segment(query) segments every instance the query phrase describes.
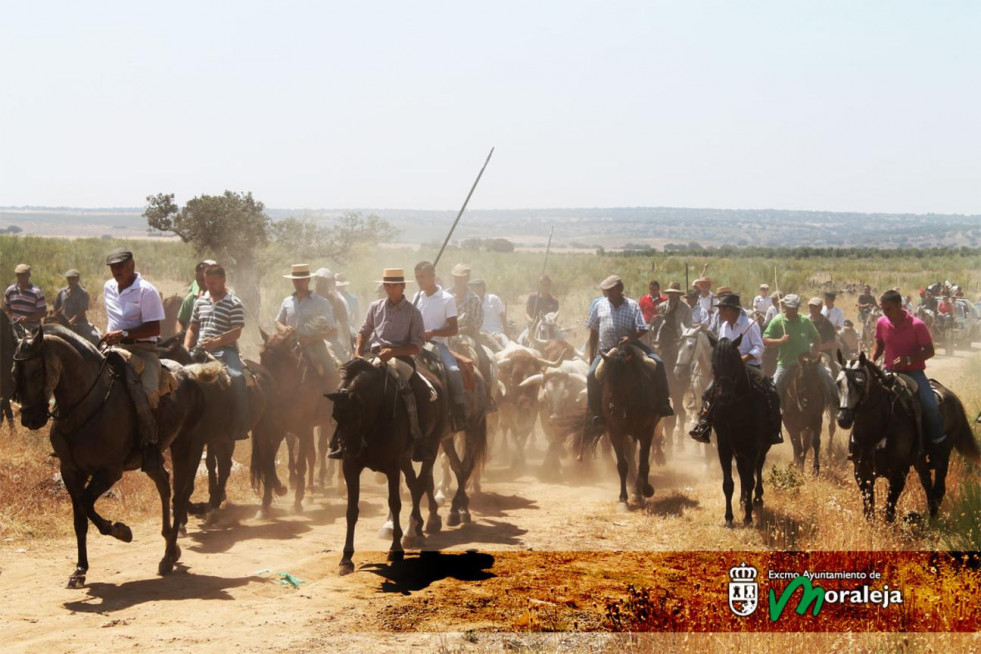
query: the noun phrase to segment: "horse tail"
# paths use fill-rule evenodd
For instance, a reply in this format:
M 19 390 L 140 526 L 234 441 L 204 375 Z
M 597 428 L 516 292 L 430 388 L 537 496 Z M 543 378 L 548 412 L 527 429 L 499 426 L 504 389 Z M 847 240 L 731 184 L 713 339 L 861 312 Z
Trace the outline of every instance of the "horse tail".
M 257 493 L 262 494 L 264 479 L 263 469 L 264 443 L 264 431 L 256 426 L 251 431 L 251 437 L 252 443 L 250 465 L 250 479 L 253 490 Z
M 953 439 L 953 446 L 963 457 L 975 464 L 981 463 L 981 449 L 974 436 L 963 405 L 959 398 L 948 389 L 944 388 L 944 402 L 949 403 L 953 408 L 955 425 L 953 433 L 949 434 Z

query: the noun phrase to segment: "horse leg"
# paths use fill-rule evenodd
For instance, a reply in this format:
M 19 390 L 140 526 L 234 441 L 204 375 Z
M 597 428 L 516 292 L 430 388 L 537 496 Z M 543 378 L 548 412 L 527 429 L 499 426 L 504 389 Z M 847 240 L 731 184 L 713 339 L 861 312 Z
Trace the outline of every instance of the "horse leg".
M 313 442 L 312 428 L 308 428 L 297 434 L 297 444 L 295 466 L 296 483 L 294 487 L 294 502 L 293 509 L 295 513 L 302 513 L 303 509 L 302 502 L 305 496 L 306 486 L 306 473 L 310 452 Z
M 392 469 L 387 472 L 388 488 L 388 503 L 393 524 L 392 540 L 392 544 L 387 557 L 389 562 L 400 562 L 404 560 L 404 551 L 402 547 L 401 541 L 403 533 L 400 522 L 401 499 L 400 494 L 400 471 L 397 464 L 393 464 Z
M 14 425 L 13 412 L 11 403 L 9 398 L 5 397 L 0 398 L 0 420 L 5 419 L 9 427 L 12 429 Z
M 854 476 L 859 487 L 860 492 L 862 496 L 864 513 L 867 521 L 874 522 L 874 508 L 875 504 L 874 491 L 875 477 L 871 462 L 864 459 L 855 462 Z
M 171 573 L 181 554 L 177 541 L 178 530 L 173 527 L 171 521 L 171 487 L 169 473 L 162 467 L 161 469 L 147 473 L 155 483 L 161 501 L 162 519 L 162 527 L 161 534 L 165 540 L 165 553 L 158 566 L 158 575 L 165 576 Z
M 214 455 L 216 460 L 217 468 L 217 483 L 214 491 L 209 498 L 211 508 L 217 510 L 226 499 L 226 489 L 231 470 L 235 445 L 235 441 L 228 440 L 220 443 L 216 446 Z
M 761 453 L 756 462 L 755 467 L 755 484 L 753 504 L 758 507 L 763 507 L 763 493 L 764 495 L 762 468 L 765 462 L 765 453 Z
M 428 519 L 425 526 L 425 531 L 429 533 L 436 533 L 440 531 L 442 527 L 442 522 L 438 512 L 439 506 L 434 494 L 434 485 L 433 462 L 424 462 L 419 475 L 422 492 L 427 498 L 428 502 Z
M 463 469 L 463 464 L 457 452 L 455 444 L 455 439 L 451 438 L 442 442 L 450 466 L 457 480 L 457 491 L 452 500 L 447 522 L 447 526 L 458 526 L 461 522 L 461 516 L 460 512 L 462 501 L 462 497 L 465 493 L 464 485 L 466 481 Z
M 208 443 L 206 450 L 205 462 L 208 474 L 208 478 L 209 504 L 216 509 L 215 498 L 219 483 L 218 462 L 217 460 L 216 445 L 212 443 Z M 218 505 L 222 501 L 218 498 Z
M 755 467 L 752 461 L 745 457 L 736 457 L 737 470 L 740 478 L 740 504 L 744 511 L 744 516 L 743 525 L 748 526 L 752 525 L 752 496 L 754 488 L 754 477 Z
M 629 468 L 627 454 L 625 446 L 625 437 L 617 431 L 610 430 L 609 435 L 616 456 L 617 468 L 620 480 L 620 491 L 618 501 L 617 510 L 621 512 L 625 512 L 629 510 L 627 490 L 627 479 Z
M 189 439 L 179 438 L 170 447 L 173 469 L 173 530 L 177 536 L 186 535 L 186 526 L 188 519 L 188 514 L 191 509 L 190 499 L 193 493 L 196 472 L 199 465 L 204 445 L 200 438 Z M 202 512 L 207 512 L 207 504 L 202 504 Z
M 946 493 L 946 477 L 948 473 L 949 461 L 951 450 L 950 437 L 948 438 L 946 453 L 935 462 L 934 479 L 932 491 L 928 496 L 928 504 L 931 518 L 936 518 Z
M 410 491 L 411 501 L 411 510 L 407 529 L 402 539 L 402 548 L 414 548 L 423 543 L 424 537 L 422 532 L 421 499 L 424 491 L 421 476 L 417 476 L 410 461 L 403 458 L 401 465 L 402 473 L 405 477 L 406 483 Z
M 444 452 L 439 455 L 440 475 L 440 481 L 435 496 L 436 503 L 440 506 L 444 505 L 450 493 L 450 465 L 448 457 L 445 453 L 445 448 L 450 447 L 455 448 L 454 439 L 451 435 L 450 438 L 442 443 Z
M 889 478 L 889 487 L 886 506 L 885 519 L 887 523 L 891 523 L 895 521 L 896 505 L 898 500 L 904 489 L 907 476 L 909 471 L 908 467 L 904 470 L 894 470 Z
M 651 448 L 651 439 L 648 437 L 640 439 L 640 446 L 639 467 L 637 477 L 635 481 L 635 490 L 638 497 L 638 503 L 642 504 L 644 499 L 652 497 L 655 491 L 649 481 L 649 475 L 650 467 L 649 456 Z
M 821 434 L 822 422 L 819 416 L 814 430 L 813 443 L 814 456 L 813 469 L 813 473 L 816 477 L 820 471 Z
M 312 495 L 315 489 L 315 481 L 317 454 L 316 441 L 314 435 L 314 428 L 310 427 L 304 440 L 306 440 L 306 466 L 307 470 L 306 479 L 306 490 Z
M 77 560 L 76 569 L 70 577 L 67 584 L 68 588 L 79 588 L 84 586 L 87 571 L 89 567 L 87 556 L 87 541 L 88 519 L 85 507 L 86 500 L 85 493 L 85 478 L 79 471 L 68 471 L 63 465 L 61 471 L 63 480 L 71 498 L 73 513 L 73 522 L 77 545 Z
M 299 483 L 296 472 L 297 462 L 298 457 L 296 452 L 297 448 L 297 438 L 291 433 L 286 436 L 288 456 L 289 484 L 291 488 L 296 488 Z M 298 479 L 302 480 L 302 476 Z
M 802 441 L 802 431 L 796 424 L 792 425 L 785 421 L 784 424 L 789 434 L 792 446 L 794 462 L 798 469 L 802 470 L 804 463 L 804 447 Z
M 726 528 L 733 528 L 733 523 L 732 496 L 734 489 L 734 483 L 732 473 L 732 451 L 728 444 L 724 444 L 720 441 L 718 445 L 718 451 L 723 477 L 723 490 L 726 500 L 725 522 Z
M 346 575 L 354 572 L 354 566 L 352 558 L 354 553 L 354 532 L 359 513 L 360 477 L 360 470 L 355 463 L 349 460 L 344 460 L 342 467 L 348 493 L 348 499 L 346 515 L 346 535 L 342 558 L 339 565 L 339 575 Z

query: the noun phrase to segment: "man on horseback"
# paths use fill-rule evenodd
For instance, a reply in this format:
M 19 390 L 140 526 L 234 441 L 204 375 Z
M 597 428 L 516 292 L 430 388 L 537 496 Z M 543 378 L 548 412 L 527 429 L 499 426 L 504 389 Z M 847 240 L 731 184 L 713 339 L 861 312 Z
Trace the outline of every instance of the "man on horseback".
M 481 331 L 484 337 L 484 343 L 496 352 L 501 350 L 507 344 L 507 307 L 498 296 L 486 291 L 486 283 L 481 279 L 470 280 L 470 286 L 481 301 L 484 317 Z
M 242 301 L 225 287 L 226 276 L 224 268 L 214 263 L 205 269 L 205 294 L 196 300 L 189 322 L 184 344 L 189 351 L 197 345 L 224 363 L 230 377 L 234 415 L 233 415 L 232 439 L 237 440 L 247 439 L 251 421 L 248 394 L 242 364 L 237 345 L 245 323 L 245 311 Z
M 415 357 L 420 353 L 426 339 L 423 316 L 419 309 L 404 297 L 405 283 L 404 271 L 400 268 L 384 269 L 382 283 L 387 298 L 371 302 L 364 323 L 359 330 L 356 341 L 355 357 L 363 357 L 369 352 L 376 356 L 379 362 L 395 372 L 400 383 L 399 391 L 409 416 L 413 446 L 412 459 L 421 462 L 434 460 L 436 455 L 425 447 L 418 419 L 417 393 L 421 390 L 419 376 L 415 374 Z M 339 435 L 336 431 L 332 440 L 329 458 L 338 459 L 343 458 Z
M 205 270 L 208 266 L 215 265 L 217 262 L 211 259 L 206 259 L 197 263 L 194 270 L 194 277 L 183 299 L 177 315 L 177 319 L 181 329 L 185 331 L 188 327 L 196 300 L 205 294 L 206 290 L 205 283 Z
M 803 354 L 809 354 L 818 347 L 821 338 L 817 329 L 810 319 L 799 315 L 800 298 L 797 294 L 787 293 L 781 301 L 784 311 L 773 319 L 763 334 L 763 341 L 766 346 L 779 346 L 777 366 L 773 379 L 781 399 L 791 379 L 790 371 L 798 365 L 798 357 Z M 818 366 L 817 369 L 821 375 L 825 389 L 826 400 L 830 402 L 837 398 L 837 388 L 829 370 L 823 366 Z
M 753 299 L 753 310 L 764 315 L 772 305 L 772 300 L 769 295 L 769 285 L 765 283 L 759 284 L 759 294 Z
M 933 390 L 925 373 L 926 361 L 935 355 L 933 342 L 928 328 L 921 320 L 911 315 L 902 308 L 902 297 L 898 291 L 891 290 L 885 292 L 880 299 L 883 316 L 877 321 L 875 329 L 875 344 L 871 359 L 875 361 L 885 354 L 884 368 L 888 371 L 905 375 L 913 379 L 917 386 L 917 394 L 922 410 L 922 422 L 925 439 L 923 445 L 932 462 L 945 439 L 943 419 Z M 854 445 L 850 442 L 849 447 L 851 456 Z
M 327 349 L 326 340 L 336 335 L 335 321 L 331 305 L 326 299 L 310 290 L 310 282 L 312 278 L 308 264 L 293 264 L 290 274 L 283 277 L 292 280 L 295 292 L 284 299 L 276 319 L 277 328 L 281 330 L 293 329 L 300 347 L 312 368 L 320 378 L 325 391 L 335 390 L 328 387 L 332 373 L 336 372 L 335 361 Z
M 641 339 L 647 332 L 647 325 L 638 304 L 633 300 L 625 297 L 622 279 L 617 275 L 610 275 L 599 284 L 605 296 L 593 304 L 587 323 L 590 333 L 588 351 L 591 363 L 587 376 L 587 399 L 588 411 L 586 428 L 589 433 L 601 432 L 603 428 L 600 385 L 596 377 L 596 370 L 602 360 L 601 354 L 623 343 L 631 343 L 657 363 L 657 370 L 654 376 L 655 392 L 662 404 L 656 408 L 663 418 L 675 415 L 670 403 L 666 373 L 663 362 Z
M 337 331 L 330 341 L 336 353 L 344 359 L 348 359 L 352 352 L 351 338 L 352 332 L 349 325 L 350 309 L 346 299 L 336 288 L 336 275 L 327 268 L 320 268 L 315 273 L 315 294 L 325 298 L 331 305 L 333 315 L 337 323 Z
M 844 315 L 841 309 L 835 305 L 836 293 L 832 291 L 828 291 L 824 293 L 824 302 L 820 312 L 831 324 L 837 333 L 844 327 Z
M 859 297 L 857 301 L 857 305 L 860 319 L 863 323 L 871 312 L 873 310 L 878 308 L 878 304 L 872 292 L 870 285 L 866 284 L 864 287 L 863 292 Z
M 770 415 L 774 415 L 779 422 L 779 397 L 773 382 L 762 374 L 762 360 L 764 349 L 759 324 L 748 316 L 741 306 L 739 295 L 730 293 L 723 296 L 716 306 L 720 317 L 718 339 L 726 338 L 735 343 L 740 336 L 738 349 L 740 357 L 751 371 L 751 381 L 764 391 L 771 408 Z M 714 381 L 706 389 L 703 398 L 703 409 L 697 425 L 688 433 L 694 440 L 704 443 L 710 443 L 713 409 L 716 398 L 716 387 Z M 778 425 L 771 433 L 770 444 L 778 444 L 784 442 Z
M 162 462 L 158 441 L 156 413 L 159 405 L 159 382 L 161 367 L 156 345 L 165 314 L 161 298 L 156 288 L 135 271 L 135 261 L 131 252 L 122 247 L 111 250 L 106 260 L 113 278 L 105 282 L 103 300 L 107 316 L 107 330 L 100 342 L 128 351 L 131 358 L 142 364 L 142 371 L 137 378 L 133 367 L 127 366 L 118 353 L 108 353 L 109 364 L 117 376 L 129 382 L 125 385 L 133 402 L 138 419 L 143 451 L 142 469 L 147 472 L 160 469 Z
M 54 316 L 64 321 L 70 329 L 93 344 L 97 344 L 100 338 L 97 329 L 88 321 L 86 313 L 89 308 L 89 295 L 86 289 L 80 285 L 80 272 L 72 268 L 64 273 L 68 285 L 59 290 L 53 305 Z
M 444 368 L 450 393 L 450 410 L 455 432 L 464 429 L 466 422 L 464 403 L 464 388 L 462 374 L 456 359 L 448 348 L 448 338 L 458 334 L 458 311 L 455 297 L 436 284 L 436 268 L 431 262 L 423 261 L 417 264 L 414 269 L 416 280 L 420 287 L 413 300 L 413 305 L 417 307 L 422 315 L 425 329 L 425 340 L 433 344 Z
M 456 301 L 458 309 L 458 329 L 461 336 L 470 337 L 473 341 L 473 349 L 477 359 L 477 366 L 483 378 L 488 382 L 485 386 L 487 391 L 486 395 L 488 410 L 497 410 L 492 396 L 491 369 L 490 362 L 486 352 L 481 344 L 480 334 L 484 319 L 483 303 L 474 291 L 470 289 L 470 281 L 471 269 L 469 265 L 460 263 L 453 267 L 451 274 L 453 281 L 452 295 Z
M 551 278 L 547 275 L 542 274 L 539 280 L 538 290 L 529 295 L 526 302 L 526 318 L 530 324 L 543 319 L 546 314 L 558 312 L 559 308 L 558 300 L 550 293 L 551 285 Z
M 45 315 L 47 308 L 43 292 L 30 281 L 31 275 L 31 267 L 24 263 L 16 265 L 15 272 L 17 281 L 6 289 L 4 297 L 4 310 L 8 315 L 14 325 L 24 329 L 37 329 Z

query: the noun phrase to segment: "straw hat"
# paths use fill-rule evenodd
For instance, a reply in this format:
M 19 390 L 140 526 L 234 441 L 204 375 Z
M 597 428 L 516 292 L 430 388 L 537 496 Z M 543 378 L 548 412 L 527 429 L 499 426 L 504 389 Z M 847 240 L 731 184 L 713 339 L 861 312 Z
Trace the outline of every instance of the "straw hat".
M 406 283 L 406 277 L 405 279 L 404 269 L 400 268 L 385 268 L 383 271 L 383 276 L 381 280 L 376 280 L 379 284 L 396 283 Z
M 335 273 L 334 277 L 335 281 L 335 286 L 341 287 L 345 287 L 351 284 L 346 278 L 345 273 Z
M 732 293 L 731 287 L 726 285 L 722 285 L 717 288 L 716 295 L 721 296 L 727 294 Z
M 20 263 L 16 266 L 15 270 L 15 274 L 23 274 L 31 272 L 31 267 L 27 264 Z
M 313 275 L 311 274 L 309 264 L 304 263 L 302 264 L 293 264 L 291 267 L 291 274 L 282 276 L 285 278 L 292 279 L 310 279 Z
M 454 266 L 451 271 L 451 276 L 456 277 L 469 277 L 471 273 L 471 267 L 464 263 L 459 263 Z
M 668 287 L 664 289 L 664 293 L 671 294 L 678 294 L 680 295 L 685 293 L 685 291 L 681 289 L 679 282 L 671 282 Z

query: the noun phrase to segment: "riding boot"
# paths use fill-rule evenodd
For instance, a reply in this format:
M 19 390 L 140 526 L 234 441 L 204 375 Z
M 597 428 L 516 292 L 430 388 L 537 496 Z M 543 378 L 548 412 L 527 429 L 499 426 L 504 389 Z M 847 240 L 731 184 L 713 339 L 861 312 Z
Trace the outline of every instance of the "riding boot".
M 762 382 L 766 391 L 766 396 L 771 420 L 770 429 L 770 439 L 769 441 L 771 445 L 780 444 L 784 442 L 782 435 L 782 422 L 779 395 L 771 377 L 763 377 Z
M 116 352 L 110 351 L 107 355 L 108 365 L 113 375 L 125 381 L 124 386 L 133 404 L 137 419 L 137 428 L 139 435 L 139 445 L 142 455 L 141 471 L 152 472 L 162 469 L 163 463 L 158 441 L 158 433 L 157 422 L 139 376 L 133 368 L 127 364 L 124 358 Z
M 335 429 L 330 441 L 330 450 L 326 458 L 338 460 L 343 459 L 343 447 L 341 446 L 339 429 Z
M 699 442 L 707 444 L 710 443 L 710 437 L 712 426 L 713 405 L 705 401 L 697 423 L 689 433 L 690 437 Z
M 450 408 L 451 418 L 453 425 L 455 431 L 464 431 L 467 427 L 467 420 L 464 406 L 462 403 L 450 402 Z
M 413 448 L 411 457 L 413 461 L 422 462 L 435 461 L 435 456 L 426 445 L 419 423 L 415 394 L 410 387 L 407 386 L 401 393 L 409 419 Z

